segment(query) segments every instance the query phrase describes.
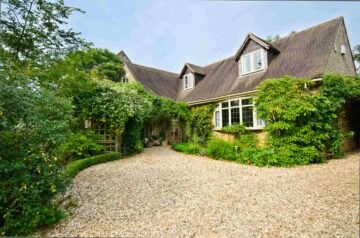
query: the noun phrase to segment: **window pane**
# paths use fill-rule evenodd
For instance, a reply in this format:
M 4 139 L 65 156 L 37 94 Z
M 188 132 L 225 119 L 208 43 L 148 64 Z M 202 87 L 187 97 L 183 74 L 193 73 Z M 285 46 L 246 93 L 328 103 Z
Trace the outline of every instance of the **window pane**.
M 239 100 L 233 100 L 229 103 L 231 103 L 231 106 L 239 106 Z
M 236 124 L 240 123 L 240 109 L 238 108 L 232 108 L 231 111 L 231 124 Z
M 252 99 L 250 98 L 248 99 L 242 99 L 242 105 L 252 105 Z
M 257 126 L 262 126 L 260 127 L 265 126 L 265 121 L 259 118 L 257 118 Z
M 228 102 L 223 102 L 222 104 L 222 108 L 227 108 L 229 104 Z
M 188 86 L 189 88 L 193 88 L 194 83 L 193 82 L 193 77 L 194 76 L 190 75 L 188 81 Z
M 221 112 L 217 111 L 215 113 L 215 127 L 218 128 L 220 127 L 220 113 Z
M 253 127 L 253 107 L 243 107 L 242 109 L 242 113 L 243 125 L 247 127 Z
M 242 66 L 243 72 L 243 73 L 247 73 L 251 71 L 250 59 L 250 55 L 247 55 L 243 56 Z
M 229 113 L 228 109 L 224 109 L 226 110 L 222 110 L 222 125 L 223 127 L 228 125 L 229 123 Z
M 262 51 L 256 51 L 255 53 L 254 51 L 253 57 L 253 61 L 254 65 L 253 66 L 254 70 L 258 70 L 262 68 L 263 63 L 262 56 Z

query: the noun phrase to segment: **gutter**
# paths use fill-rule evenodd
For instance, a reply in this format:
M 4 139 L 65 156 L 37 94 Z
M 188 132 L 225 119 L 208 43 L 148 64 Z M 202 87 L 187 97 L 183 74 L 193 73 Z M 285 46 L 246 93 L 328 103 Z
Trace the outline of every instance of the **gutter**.
M 260 90 L 251 90 L 253 91 L 249 91 L 241 93 L 232 94 L 218 97 L 207 99 L 197 101 L 189 102 L 188 101 L 188 105 L 192 106 L 202 104 L 218 101 L 229 99 L 238 96 L 248 96 L 254 94 Z M 316 82 L 322 81 L 324 79 L 320 78 L 313 78 L 315 79 L 311 79 L 311 81 Z

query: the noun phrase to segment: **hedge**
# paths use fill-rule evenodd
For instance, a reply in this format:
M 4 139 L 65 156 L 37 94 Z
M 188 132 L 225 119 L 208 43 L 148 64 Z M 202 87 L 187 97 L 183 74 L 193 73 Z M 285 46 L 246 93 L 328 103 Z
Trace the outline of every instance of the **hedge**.
M 74 177 L 76 176 L 78 172 L 91 166 L 98 164 L 115 160 L 122 159 L 126 157 L 117 152 L 113 152 L 115 153 L 111 153 L 99 155 L 92 157 L 87 158 L 74 161 L 73 161 L 66 165 L 65 169 L 64 170 L 65 174 L 69 176 L 70 177 Z

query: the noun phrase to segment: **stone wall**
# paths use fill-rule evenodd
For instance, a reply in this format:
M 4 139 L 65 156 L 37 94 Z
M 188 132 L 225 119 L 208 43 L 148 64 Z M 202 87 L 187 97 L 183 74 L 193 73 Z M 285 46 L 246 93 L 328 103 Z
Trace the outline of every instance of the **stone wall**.
M 352 131 L 356 134 L 352 137 L 349 137 L 344 139 L 342 145 L 342 151 L 345 152 L 353 151 L 354 150 L 359 149 L 360 131 L 360 103 L 348 103 L 344 108 L 344 114 L 339 117 L 338 121 L 338 125 L 341 131 Z

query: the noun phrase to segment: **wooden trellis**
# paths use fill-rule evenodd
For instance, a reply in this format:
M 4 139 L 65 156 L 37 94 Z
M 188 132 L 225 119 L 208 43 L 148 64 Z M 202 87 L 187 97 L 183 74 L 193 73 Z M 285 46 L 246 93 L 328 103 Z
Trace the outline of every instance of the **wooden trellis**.
M 113 152 L 120 152 L 121 150 L 121 137 L 110 133 L 109 126 L 103 123 L 97 122 L 93 122 L 95 123 L 92 123 L 91 129 L 97 134 L 99 139 L 98 139 L 97 143 L 103 145 L 103 151 L 104 153 Z

